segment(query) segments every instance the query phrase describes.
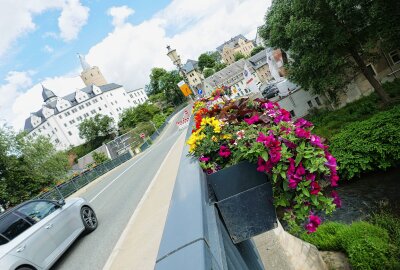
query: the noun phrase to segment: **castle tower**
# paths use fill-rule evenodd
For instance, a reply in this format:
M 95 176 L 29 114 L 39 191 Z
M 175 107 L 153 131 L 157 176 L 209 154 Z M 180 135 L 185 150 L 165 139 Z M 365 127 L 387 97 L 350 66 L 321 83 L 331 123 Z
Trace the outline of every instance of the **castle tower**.
M 44 102 L 49 103 L 55 100 L 57 100 L 57 96 L 54 93 L 54 92 L 48 89 L 42 85 L 42 95 Z
M 90 66 L 86 61 L 83 55 L 78 54 L 78 56 L 80 60 L 82 68 L 82 71 L 80 75 L 81 79 L 82 79 L 86 86 L 92 85 L 101 86 L 107 84 L 106 80 L 97 66 Z

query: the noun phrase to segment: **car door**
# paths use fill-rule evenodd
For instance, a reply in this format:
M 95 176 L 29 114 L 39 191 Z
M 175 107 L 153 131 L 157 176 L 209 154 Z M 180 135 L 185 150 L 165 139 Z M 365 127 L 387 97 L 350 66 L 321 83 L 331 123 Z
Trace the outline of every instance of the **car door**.
M 12 255 L 21 257 L 43 268 L 47 267 L 54 259 L 54 252 L 56 245 L 50 233 L 51 226 L 52 214 L 56 209 L 43 201 L 34 201 L 23 205 L 13 212 L 17 216 L 32 224 L 30 228 L 21 234 L 19 237 L 15 238 L 16 243 L 15 247 L 11 252 Z

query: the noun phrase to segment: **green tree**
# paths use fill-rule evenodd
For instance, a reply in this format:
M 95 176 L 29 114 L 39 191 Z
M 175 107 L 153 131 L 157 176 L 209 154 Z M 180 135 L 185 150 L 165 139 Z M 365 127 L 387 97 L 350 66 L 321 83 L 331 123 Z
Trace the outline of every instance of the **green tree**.
M 56 150 L 48 138 L 41 136 L 35 139 L 28 138 L 25 133 L 16 134 L 7 128 L 0 128 L 0 203 L 9 203 L 13 206 L 38 194 L 42 189 L 51 187 L 59 180 L 65 177 L 69 167 L 67 155 L 65 152 Z
M 219 63 L 216 63 L 213 69 L 216 71 L 214 72 L 217 72 L 225 68 L 226 66 L 227 68 L 227 64 L 225 63 L 217 62 Z
M 106 115 L 96 114 L 94 117 L 86 119 L 80 123 L 79 128 L 79 134 L 80 138 L 85 139 L 88 143 L 89 141 L 104 140 L 115 135 L 115 130 L 113 118 Z
M 210 53 L 203 53 L 199 56 L 198 61 L 198 65 L 200 70 L 203 71 L 204 68 L 211 68 L 215 65 L 216 61 L 215 55 L 211 55 Z
M 203 70 L 203 74 L 205 78 L 206 78 L 214 74 L 215 73 L 214 69 L 210 68 L 206 68 Z
M 264 46 L 258 46 L 254 48 L 253 48 L 250 54 L 252 56 L 253 56 L 266 48 L 262 47 Z
M 173 70 L 168 72 L 161 77 L 160 76 L 159 82 L 159 86 L 160 88 L 165 94 L 167 101 L 175 106 L 176 106 L 182 103 L 185 99 L 184 95 L 182 93 L 177 84 L 184 79 L 179 75 L 178 71 Z
M 288 71 L 291 79 L 305 88 L 313 90 L 317 93 L 326 92 L 332 96 L 336 96 L 337 91 L 343 89 L 356 73 L 361 72 L 371 84 L 384 103 L 389 102 L 389 97 L 366 64 L 369 52 L 379 52 L 381 48 L 394 48 L 400 44 L 400 2 L 393 0 L 384 1 L 360 0 L 274 0 L 266 17 L 266 22 L 261 31 L 261 35 L 270 46 L 290 51 L 290 55 L 293 60 L 289 64 Z
M 153 104 L 150 104 L 146 102 L 146 103 L 141 104 L 136 107 L 132 107 L 123 111 L 120 118 L 120 122 L 118 123 L 119 129 L 123 132 L 125 132 L 135 127 L 138 123 L 150 121 L 153 117 L 155 115 L 159 113 L 160 112 L 160 108 Z
M 234 54 L 234 60 L 235 62 L 241 59 L 245 58 L 245 55 L 239 52 L 238 52 Z
M 160 90 L 159 83 L 160 78 L 166 74 L 167 74 L 167 71 L 165 69 L 156 67 L 151 70 L 150 79 L 150 83 L 146 87 L 149 94 L 150 95 L 158 94 L 163 92 L 161 88 Z

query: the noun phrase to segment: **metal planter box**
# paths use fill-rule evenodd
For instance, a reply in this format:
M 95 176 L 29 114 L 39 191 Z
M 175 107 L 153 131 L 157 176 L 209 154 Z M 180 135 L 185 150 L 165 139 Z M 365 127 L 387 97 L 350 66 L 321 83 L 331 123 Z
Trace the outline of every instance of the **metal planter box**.
M 216 203 L 233 243 L 239 243 L 252 237 L 277 227 L 277 221 L 275 208 L 273 204 L 273 198 L 272 187 L 267 175 L 256 170 L 257 166 L 248 162 L 242 162 L 207 176 L 210 196 L 210 200 Z

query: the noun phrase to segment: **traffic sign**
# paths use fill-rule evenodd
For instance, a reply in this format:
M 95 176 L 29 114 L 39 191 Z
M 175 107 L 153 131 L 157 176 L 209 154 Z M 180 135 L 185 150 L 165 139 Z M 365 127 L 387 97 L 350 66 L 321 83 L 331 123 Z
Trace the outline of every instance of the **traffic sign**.
M 145 134 L 143 133 L 141 133 L 140 136 L 143 140 L 145 138 Z
M 202 89 L 198 89 L 198 94 L 200 95 L 204 94 L 203 93 Z
M 183 81 L 182 81 L 178 83 L 178 86 L 184 95 L 186 97 L 190 95 L 191 93 L 192 95 L 192 92 L 187 84 Z

